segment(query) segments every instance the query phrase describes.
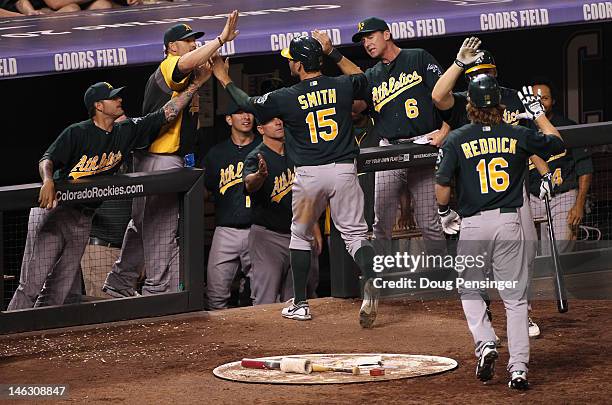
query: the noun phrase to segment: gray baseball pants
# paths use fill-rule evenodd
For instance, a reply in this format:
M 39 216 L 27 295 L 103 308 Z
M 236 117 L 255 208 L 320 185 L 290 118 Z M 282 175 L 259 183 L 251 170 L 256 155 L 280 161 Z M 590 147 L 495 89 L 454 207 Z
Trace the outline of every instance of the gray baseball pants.
M 64 304 L 69 296 L 81 295 L 81 269 L 80 264 L 82 256 L 88 241 L 93 216 L 67 205 L 60 205 L 50 210 L 42 208 L 32 208 L 29 215 L 27 236 L 24 254 L 21 267 L 20 282 L 6 310 L 14 310 Z
M 293 282 L 290 261 L 290 252 L 289 247 L 291 238 L 289 234 L 278 233 L 259 225 L 252 225 L 249 234 L 249 253 L 251 260 L 251 269 L 250 273 L 251 287 L 255 305 L 283 302 L 293 297 Z M 311 265 L 307 286 L 307 298 L 316 298 L 316 289 L 318 285 L 318 257 L 312 250 Z
M 553 229 L 557 243 L 557 249 L 561 253 L 572 251 L 575 244 L 575 240 L 573 240 L 573 233 L 571 228 L 567 223 L 569 212 L 576 202 L 577 190 L 574 189 L 554 196 L 550 202 L 551 214 L 553 222 Z M 547 256 L 551 254 L 547 222 L 542 222 L 540 227 L 541 251 L 542 255 Z M 530 201 L 531 207 L 534 217 L 547 219 L 544 201 L 532 196 Z
M 207 288 L 208 304 L 210 309 L 223 309 L 228 307 L 228 302 L 231 295 L 231 285 L 239 269 L 250 279 L 251 259 L 249 253 L 249 229 L 241 229 L 228 227 L 216 226 L 214 233 L 207 266 Z
M 484 257 L 484 267 L 471 266 L 457 276 L 469 281 L 480 281 L 493 278 L 497 281 L 517 282 L 513 287 L 498 291 L 506 309 L 508 345 L 510 356 L 507 371 L 528 370 L 529 354 L 527 286 L 529 282 L 527 260 L 524 250 L 524 233 L 519 212 L 502 213 L 499 208 L 463 218 L 461 226 L 461 232 L 457 252 L 458 256 Z M 466 319 L 476 347 L 475 354 L 479 356 L 483 345 L 496 339 L 494 330 L 486 313 L 486 304 L 482 297 L 487 291 L 483 288 L 469 288 L 465 286 L 458 289 L 460 294 Z M 487 269 L 492 269 L 492 274 Z
M 132 219 L 128 225 L 124 238 L 120 257 L 107 277 L 106 282 L 117 289 L 133 288 L 139 276 L 140 263 L 144 263 L 145 269 L 145 279 L 142 291 L 143 295 L 178 291 L 179 285 L 179 270 L 178 221 L 179 213 L 178 198 L 176 194 L 167 193 L 134 198 L 132 205 Z M 136 172 L 151 172 L 184 167 L 184 162 L 182 157 L 174 155 L 155 154 L 143 151 L 134 153 L 134 164 Z

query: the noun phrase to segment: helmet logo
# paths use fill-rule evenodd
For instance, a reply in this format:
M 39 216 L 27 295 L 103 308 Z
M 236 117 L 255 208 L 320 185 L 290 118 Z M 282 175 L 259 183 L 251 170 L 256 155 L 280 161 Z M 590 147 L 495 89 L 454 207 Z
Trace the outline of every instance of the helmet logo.
M 106 82 L 102 82 L 111 90 L 113 89 L 113 87 L 110 83 Z
M 364 25 L 365 25 L 363 21 L 359 23 L 358 26 L 358 31 L 362 31 L 364 29 Z
M 183 25 L 187 31 L 192 31 L 192 29 L 189 25 L 185 24 L 183 24 Z

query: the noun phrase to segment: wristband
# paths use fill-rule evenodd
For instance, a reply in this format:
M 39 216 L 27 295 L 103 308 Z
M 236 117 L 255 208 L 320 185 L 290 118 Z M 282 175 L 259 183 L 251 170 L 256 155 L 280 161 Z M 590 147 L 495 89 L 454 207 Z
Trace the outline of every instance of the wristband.
M 438 208 L 438 214 L 442 216 L 447 216 L 450 211 L 449 206 L 447 205 L 439 205 Z
M 466 65 L 462 62 L 457 59 L 455 59 L 454 61 L 454 65 L 455 64 L 462 69 L 466 69 L 465 68 Z
M 221 47 L 222 46 L 224 45 L 224 44 L 221 38 L 219 37 L 221 36 L 217 36 L 217 39 Z
M 343 56 L 336 48 L 333 48 L 331 52 L 328 55 L 328 56 L 333 62 L 337 64 L 338 63 L 342 60 Z

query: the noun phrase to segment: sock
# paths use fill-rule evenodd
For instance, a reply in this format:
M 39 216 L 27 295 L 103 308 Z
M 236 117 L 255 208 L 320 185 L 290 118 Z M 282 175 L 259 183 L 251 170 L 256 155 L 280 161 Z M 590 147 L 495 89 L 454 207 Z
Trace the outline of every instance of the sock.
M 376 277 L 376 274 L 373 269 L 373 264 L 375 252 L 372 246 L 368 244 L 361 247 L 357 250 L 354 256 L 354 260 L 359 267 L 365 280 Z
M 296 304 L 303 301 L 306 301 L 306 293 L 307 281 L 311 263 L 311 252 L 306 250 L 290 249 L 290 260 L 293 279 L 294 297 L 294 303 Z

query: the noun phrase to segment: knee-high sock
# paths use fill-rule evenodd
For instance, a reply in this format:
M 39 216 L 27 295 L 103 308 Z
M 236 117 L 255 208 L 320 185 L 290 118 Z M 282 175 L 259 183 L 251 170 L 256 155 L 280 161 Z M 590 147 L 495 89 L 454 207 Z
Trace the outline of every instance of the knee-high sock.
M 308 275 L 311 263 L 311 252 L 306 250 L 291 249 L 290 254 L 291 268 L 293 277 L 294 295 L 294 301 L 296 304 L 302 301 L 306 301 L 306 291 Z
M 357 264 L 362 272 L 362 276 L 367 280 L 371 278 L 376 277 L 376 275 L 373 269 L 373 264 L 375 253 L 374 248 L 370 245 L 364 245 L 358 249 L 355 253 L 354 259 Z

